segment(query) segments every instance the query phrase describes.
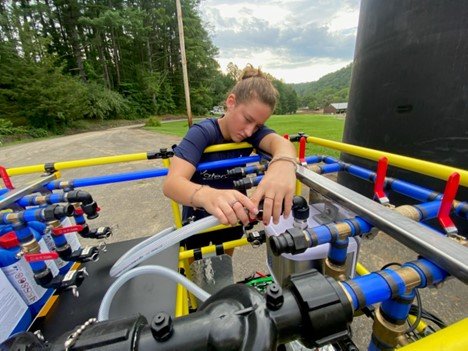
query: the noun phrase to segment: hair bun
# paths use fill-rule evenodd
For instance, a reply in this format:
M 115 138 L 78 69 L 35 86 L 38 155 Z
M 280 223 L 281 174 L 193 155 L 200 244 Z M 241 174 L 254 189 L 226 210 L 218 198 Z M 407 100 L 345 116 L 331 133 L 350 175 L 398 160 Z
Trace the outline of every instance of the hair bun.
M 250 64 L 249 64 L 243 69 L 241 77 L 240 81 L 241 80 L 243 80 L 254 77 L 266 78 L 262 71 L 261 72 L 260 68 L 255 68 Z

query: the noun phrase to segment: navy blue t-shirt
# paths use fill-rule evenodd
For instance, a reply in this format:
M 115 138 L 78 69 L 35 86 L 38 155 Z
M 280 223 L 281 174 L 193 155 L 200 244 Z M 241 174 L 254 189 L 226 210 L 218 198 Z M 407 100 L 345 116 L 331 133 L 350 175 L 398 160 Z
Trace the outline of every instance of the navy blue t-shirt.
M 213 145 L 232 142 L 225 140 L 221 132 L 217 119 L 211 118 L 195 124 L 191 127 L 182 141 L 174 149 L 174 153 L 177 157 L 182 158 L 196 167 L 201 163 L 216 161 L 249 156 L 252 152 L 253 148 L 249 148 L 209 153 L 203 153 L 206 147 Z M 227 176 L 226 169 L 204 170 L 202 169 L 195 172 L 191 180 L 193 182 L 206 185 L 219 189 L 232 189 L 234 179 Z M 261 141 L 264 137 L 274 131 L 266 126 L 262 126 L 250 137 L 243 141 L 253 144 L 253 147 L 258 148 Z M 183 215 L 183 219 L 185 219 L 193 214 L 192 208 L 188 208 L 184 207 Z

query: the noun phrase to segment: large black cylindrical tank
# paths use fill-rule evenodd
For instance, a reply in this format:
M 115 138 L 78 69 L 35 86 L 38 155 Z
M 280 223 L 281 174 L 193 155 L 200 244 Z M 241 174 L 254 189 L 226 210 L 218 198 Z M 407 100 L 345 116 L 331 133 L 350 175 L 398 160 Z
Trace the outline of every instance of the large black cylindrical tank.
M 381 1 L 362 0 L 356 45 L 348 112 L 346 120 L 343 142 L 431 161 L 464 169 L 468 169 L 468 1 L 463 0 L 443 1 L 413 1 L 403 0 Z M 398 169 L 390 169 L 389 175 L 428 187 L 442 193 L 446 182 Z M 343 173 L 338 181 L 366 194 L 372 193 L 372 186 Z M 365 161 L 348 155 L 342 155 L 345 161 L 375 169 L 376 162 Z M 468 198 L 468 189 L 461 186 L 456 198 L 465 202 Z M 468 224 L 458 221 L 459 228 L 468 234 Z M 410 203 L 406 198 L 393 198 L 393 202 Z

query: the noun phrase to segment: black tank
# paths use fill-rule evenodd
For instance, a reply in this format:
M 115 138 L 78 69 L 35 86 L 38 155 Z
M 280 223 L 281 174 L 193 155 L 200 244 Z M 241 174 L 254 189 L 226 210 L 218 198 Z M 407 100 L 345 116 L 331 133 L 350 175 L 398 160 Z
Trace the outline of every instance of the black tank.
M 464 169 L 468 169 L 468 1 L 409 1 L 405 0 L 377 1 L 362 0 L 353 68 L 348 111 L 346 119 L 343 142 L 426 160 Z M 389 174 L 440 192 L 444 190 L 445 182 L 429 177 L 391 167 Z M 338 181 L 364 194 L 372 194 L 372 185 L 345 174 L 341 174 Z M 343 154 L 342 160 L 375 169 L 376 162 L 365 161 Z M 468 188 L 460 186 L 457 199 L 463 201 L 468 200 Z M 468 234 L 468 222 L 456 221 L 460 231 Z M 397 203 L 413 203 L 407 199 L 391 195 L 391 201 Z

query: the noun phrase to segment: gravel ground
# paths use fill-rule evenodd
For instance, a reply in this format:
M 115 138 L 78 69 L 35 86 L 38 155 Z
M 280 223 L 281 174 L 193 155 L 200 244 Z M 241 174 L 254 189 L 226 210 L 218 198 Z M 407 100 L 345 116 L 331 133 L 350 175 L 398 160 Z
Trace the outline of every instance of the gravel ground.
M 143 130 L 138 126 L 113 128 L 105 131 L 92 132 L 24 144 L 1 147 L 0 152 L 1 165 L 7 168 L 35 164 L 150 151 L 157 151 L 161 148 L 169 148 L 180 140 L 179 137 L 156 134 Z M 115 235 L 106 242 L 111 243 L 151 235 L 171 225 L 172 217 L 169 201 L 164 198 L 161 190 L 162 178 L 153 179 L 85 188 L 94 196 L 102 210 L 99 218 L 91 222 L 92 227 L 111 225 Z M 437 314 L 449 324 L 468 316 L 468 307 L 465 301 L 468 294 L 467 286 L 452 278 L 439 289 L 425 289 L 421 291 L 424 307 Z M 404 262 L 415 259 L 415 254 L 391 238 L 384 235 L 370 241 L 363 241 L 359 260 L 371 270 L 379 269 L 383 264 L 392 261 Z M 70 179 L 162 167 L 161 160 L 150 160 L 62 171 L 62 179 Z M 238 282 L 255 271 L 265 271 L 266 256 L 264 247 L 258 248 L 244 247 L 236 250 L 233 257 L 234 267 L 234 279 Z M 364 317 L 359 317 L 353 322 L 354 340 L 361 349 L 365 349 L 370 335 L 371 322 Z M 13 176 L 13 183 L 18 187 L 40 175 Z

